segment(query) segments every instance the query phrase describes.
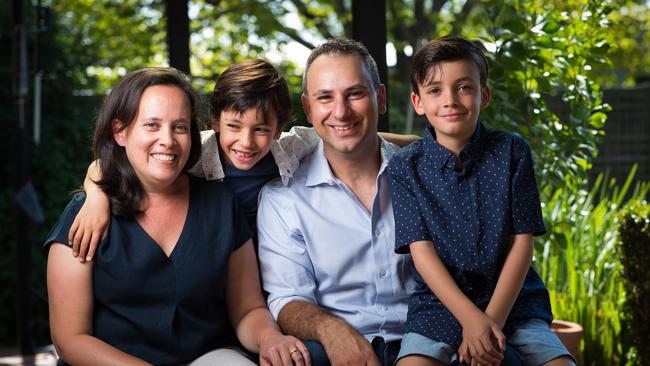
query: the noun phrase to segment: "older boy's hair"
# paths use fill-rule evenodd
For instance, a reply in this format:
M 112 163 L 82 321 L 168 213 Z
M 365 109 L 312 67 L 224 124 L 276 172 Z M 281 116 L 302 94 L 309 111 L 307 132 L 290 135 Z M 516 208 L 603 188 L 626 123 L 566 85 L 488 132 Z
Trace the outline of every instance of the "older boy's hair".
M 482 49 L 468 40 L 458 36 L 446 36 L 429 42 L 414 54 L 411 67 L 410 80 L 413 92 L 419 95 L 419 90 L 418 85 L 422 85 L 426 83 L 431 76 L 430 72 L 431 68 L 437 66 L 441 62 L 447 61 L 466 60 L 473 62 L 479 71 L 481 86 L 485 86 L 488 78 L 488 64 Z
M 222 111 L 235 111 L 241 114 L 251 107 L 258 108 L 268 123 L 271 111 L 276 115 L 279 131 L 292 117 L 292 104 L 287 83 L 283 76 L 273 65 L 266 61 L 258 59 L 248 59 L 234 64 L 229 67 L 217 78 L 210 102 L 210 115 L 213 122 L 218 121 Z
M 371 77 L 373 86 L 375 90 L 379 90 L 380 79 L 376 62 L 372 57 L 366 47 L 360 42 L 345 38 L 333 38 L 328 40 L 314 49 L 313 49 L 308 58 L 302 81 L 302 86 L 303 94 L 307 96 L 307 74 L 312 63 L 319 57 L 323 55 L 330 55 L 334 54 L 338 55 L 359 56 L 362 60 Z

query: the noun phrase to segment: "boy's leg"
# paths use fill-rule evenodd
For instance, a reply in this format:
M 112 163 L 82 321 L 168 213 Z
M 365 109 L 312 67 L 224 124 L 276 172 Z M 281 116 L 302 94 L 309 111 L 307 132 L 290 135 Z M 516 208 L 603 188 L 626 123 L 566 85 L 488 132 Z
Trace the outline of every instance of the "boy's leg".
M 555 366 L 564 365 L 575 365 L 576 361 L 564 346 L 556 335 L 552 331 L 547 323 L 540 319 L 532 319 L 519 325 L 513 335 L 508 339 L 508 343 L 515 348 L 524 361 L 526 365 L 551 365 Z

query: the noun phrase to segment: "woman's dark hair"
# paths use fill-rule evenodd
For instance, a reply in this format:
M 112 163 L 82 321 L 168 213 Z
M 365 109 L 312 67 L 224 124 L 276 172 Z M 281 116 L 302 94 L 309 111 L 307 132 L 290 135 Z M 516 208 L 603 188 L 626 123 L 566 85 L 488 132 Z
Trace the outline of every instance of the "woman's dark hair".
M 114 134 L 128 127 L 134 120 L 137 114 L 142 94 L 149 86 L 162 85 L 175 86 L 181 89 L 186 96 L 191 107 L 190 131 L 191 147 L 188 160 L 183 169 L 187 170 L 196 163 L 200 155 L 201 145 L 196 109 L 198 99 L 187 75 L 173 68 L 145 68 L 131 72 L 119 81 L 104 100 L 96 122 L 96 126 L 93 139 L 93 152 L 101 173 L 101 179 L 95 183 L 109 196 L 112 214 L 126 218 L 132 218 L 142 212 L 141 205 L 144 195 L 144 189 L 126 155 L 125 148 L 117 144 L 114 138 Z
M 292 118 L 292 104 L 287 83 L 283 76 L 273 65 L 266 61 L 258 59 L 248 59 L 234 64 L 227 68 L 217 79 L 210 102 L 210 113 L 213 123 L 219 120 L 222 111 L 233 111 L 241 113 L 252 107 L 257 107 L 266 120 L 269 121 L 269 113 L 273 112 L 277 119 L 277 127 L 280 131 L 286 123 Z

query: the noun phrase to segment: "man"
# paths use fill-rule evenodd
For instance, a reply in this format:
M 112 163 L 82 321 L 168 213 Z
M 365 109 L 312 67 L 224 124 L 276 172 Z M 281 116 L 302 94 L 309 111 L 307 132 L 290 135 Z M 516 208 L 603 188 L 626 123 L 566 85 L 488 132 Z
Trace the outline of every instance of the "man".
M 376 64 L 362 44 L 347 39 L 333 39 L 316 48 L 309 57 L 303 81 L 302 102 L 307 118 L 323 141 L 313 154 L 305 159 L 287 187 L 272 182 L 262 190 L 258 215 L 259 237 L 259 254 L 265 290 L 269 292 L 269 307 L 285 333 L 307 340 L 314 364 L 318 365 L 322 358 L 334 365 L 392 365 L 399 348 L 406 318 L 408 291 L 414 287 L 409 270 L 410 257 L 394 254 L 394 224 L 386 165 L 396 148 L 377 136 L 377 116 L 386 112 L 386 90 L 379 80 Z

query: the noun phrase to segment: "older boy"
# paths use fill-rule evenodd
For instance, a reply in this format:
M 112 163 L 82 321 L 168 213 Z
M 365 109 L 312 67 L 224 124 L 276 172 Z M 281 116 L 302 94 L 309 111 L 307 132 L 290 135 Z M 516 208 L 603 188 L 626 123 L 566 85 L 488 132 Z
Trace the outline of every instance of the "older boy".
M 570 365 L 574 360 L 548 326 L 552 318 L 547 290 L 536 272 L 531 268 L 533 235 L 540 235 L 545 232 L 529 147 L 522 139 L 506 132 L 487 129 L 478 120 L 479 112 L 489 104 L 490 90 L 487 85 L 487 62 L 480 48 L 460 37 L 443 37 L 424 46 L 414 57 L 411 74 L 412 89 L 411 100 L 416 112 L 427 117 L 429 123 L 424 138 L 396 154 L 389 164 L 396 229 L 396 252 L 411 253 L 417 273 L 416 277 L 417 289 L 410 299 L 406 334 L 401 345 L 399 366 L 448 364 L 457 361 L 485 365 L 501 364 L 506 341 L 519 352 L 527 365 Z

